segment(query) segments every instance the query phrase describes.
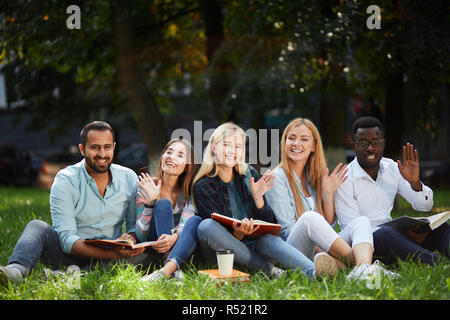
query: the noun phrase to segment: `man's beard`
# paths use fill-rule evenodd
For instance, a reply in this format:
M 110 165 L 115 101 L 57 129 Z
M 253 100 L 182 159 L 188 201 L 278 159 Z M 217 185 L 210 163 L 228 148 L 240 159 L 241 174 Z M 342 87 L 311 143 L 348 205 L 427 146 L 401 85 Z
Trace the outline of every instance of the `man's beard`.
M 94 164 L 94 162 L 89 157 L 85 156 L 84 158 L 88 167 L 97 173 L 103 173 L 108 172 L 112 162 L 111 162 L 109 157 L 107 158 L 102 158 L 107 160 L 107 164 L 105 169 L 101 168 Z M 99 157 L 95 157 L 94 160 L 97 159 L 102 159 Z

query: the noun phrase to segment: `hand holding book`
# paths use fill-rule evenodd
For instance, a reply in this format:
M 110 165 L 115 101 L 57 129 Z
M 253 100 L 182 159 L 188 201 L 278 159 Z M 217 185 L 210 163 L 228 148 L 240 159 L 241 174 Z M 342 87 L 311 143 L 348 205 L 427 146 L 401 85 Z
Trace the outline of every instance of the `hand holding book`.
M 249 219 L 245 218 L 239 221 L 237 220 L 233 221 L 233 222 L 232 226 L 234 230 L 233 234 L 238 240 L 242 240 L 245 236 L 250 235 L 251 235 L 258 230 L 260 226 L 255 226 L 254 221 L 253 219 Z
M 257 220 L 252 220 L 253 225 L 253 229 L 250 229 L 252 235 L 256 236 L 260 236 L 268 233 L 276 236 L 280 235 L 281 228 L 281 224 L 277 224 L 255 219 Z M 234 226 L 241 226 L 243 220 L 239 220 L 223 215 L 216 213 L 212 213 L 211 218 L 219 222 L 225 226 L 234 228 Z

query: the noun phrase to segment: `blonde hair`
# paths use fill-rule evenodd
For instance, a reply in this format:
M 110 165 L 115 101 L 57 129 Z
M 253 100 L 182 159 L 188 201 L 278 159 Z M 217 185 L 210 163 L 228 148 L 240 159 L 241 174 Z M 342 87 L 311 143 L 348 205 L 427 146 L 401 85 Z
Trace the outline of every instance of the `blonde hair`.
M 214 177 L 218 175 L 217 165 L 215 161 L 215 156 L 213 152 L 212 147 L 220 143 L 228 136 L 232 136 L 237 134 L 241 136 L 243 141 L 242 152 L 241 158 L 237 162 L 236 166 L 234 167 L 240 175 L 244 175 L 247 169 L 247 165 L 245 162 L 245 157 L 246 153 L 245 142 L 246 140 L 245 133 L 242 128 L 231 122 L 228 122 L 223 124 L 216 128 L 211 136 L 207 145 L 204 152 L 202 164 L 198 172 L 193 181 L 193 185 L 199 180 L 205 176 Z
M 286 140 L 289 132 L 294 128 L 302 126 L 302 125 L 308 128 L 311 132 L 313 136 L 315 144 L 314 150 L 309 156 L 305 168 L 309 170 L 310 186 L 316 190 L 316 203 L 317 211 L 323 215 L 322 196 L 322 179 L 326 165 L 321 138 L 317 128 L 309 119 L 303 118 L 296 118 L 288 124 L 283 133 L 280 144 L 281 144 L 281 162 L 277 167 L 283 168 L 288 179 L 289 184 L 293 194 L 296 210 L 297 219 L 305 212 L 305 208 L 304 208 L 300 193 L 295 182 L 294 176 L 293 161 L 288 157 L 286 147 Z

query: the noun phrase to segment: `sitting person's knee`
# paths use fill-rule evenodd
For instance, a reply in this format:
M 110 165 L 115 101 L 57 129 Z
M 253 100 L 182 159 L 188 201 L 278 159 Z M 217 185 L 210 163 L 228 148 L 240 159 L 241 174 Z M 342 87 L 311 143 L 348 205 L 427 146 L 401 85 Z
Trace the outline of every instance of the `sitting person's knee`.
M 217 222 L 210 218 L 209 218 L 201 221 L 198 227 L 197 232 L 197 233 L 199 237 L 203 237 L 208 234 L 217 226 Z
M 50 225 L 46 222 L 38 219 L 34 219 L 27 224 L 26 228 L 31 228 L 34 230 L 46 230 L 49 226 Z
M 172 215 L 172 207 L 171 202 L 167 199 L 161 199 L 157 201 L 153 212 L 154 215 L 161 215 L 168 214 Z

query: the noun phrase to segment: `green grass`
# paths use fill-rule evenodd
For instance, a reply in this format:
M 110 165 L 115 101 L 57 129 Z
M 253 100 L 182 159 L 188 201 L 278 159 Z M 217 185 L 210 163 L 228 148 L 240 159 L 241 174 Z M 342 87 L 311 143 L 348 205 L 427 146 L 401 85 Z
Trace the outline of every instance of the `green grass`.
M 401 275 L 398 279 L 384 279 L 372 290 L 365 281 L 347 281 L 346 276 L 350 270 L 340 271 L 335 279 L 310 280 L 300 272 L 287 272 L 281 279 L 272 279 L 260 272 L 252 273 L 251 282 L 220 286 L 210 281 L 206 277 L 197 275 L 197 268 L 209 266 L 195 266 L 191 263 L 187 270 L 185 279 L 180 282 L 173 280 L 144 284 L 139 281 L 143 273 L 133 266 L 127 265 L 116 265 L 110 270 L 97 268 L 89 272 L 82 271 L 78 278 L 70 275 L 45 277 L 43 265 L 39 263 L 30 276 L 21 284 L 16 286 L 0 287 L 0 300 L 26 300 L 30 299 L 49 300 L 134 300 L 138 299 L 165 300 L 173 299 L 206 300 L 306 300 L 341 299 L 359 300 L 414 299 L 450 299 L 450 258 L 435 267 L 427 266 L 409 261 L 403 262 L 394 270 Z M 0 265 L 6 265 L 16 243 L 25 225 L 33 219 L 40 219 L 51 224 L 48 200 L 49 192 L 44 190 L 9 188 L 0 187 Z M 450 209 L 450 190 L 434 192 L 435 212 Z M 399 199 L 397 208 L 392 216 L 410 215 L 413 213 L 409 205 L 403 199 Z M 152 266 L 152 269 L 160 266 Z

